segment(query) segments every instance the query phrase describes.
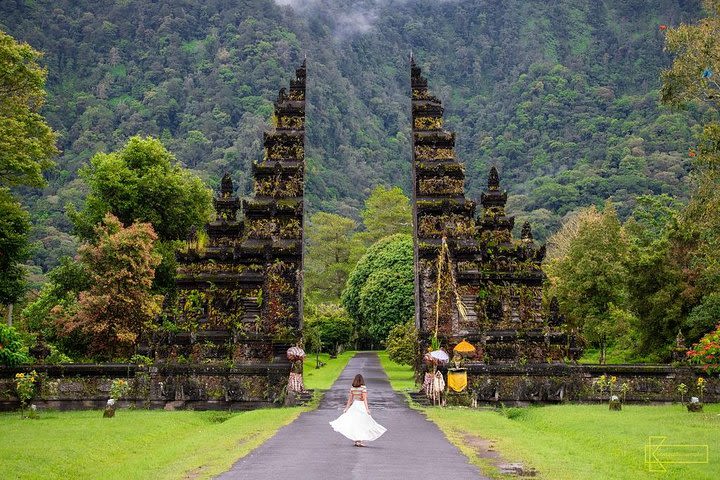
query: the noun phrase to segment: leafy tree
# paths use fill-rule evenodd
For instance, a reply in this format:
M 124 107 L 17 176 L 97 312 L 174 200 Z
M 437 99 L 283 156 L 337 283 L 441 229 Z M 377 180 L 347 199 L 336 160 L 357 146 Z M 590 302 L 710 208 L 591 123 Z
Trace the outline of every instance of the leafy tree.
M 52 165 L 51 159 L 58 151 L 55 145 L 56 135 L 39 112 L 44 103 L 46 94 L 45 89 L 46 71 L 38 64 L 41 54 L 26 43 L 18 42 L 2 31 L 0 32 L 0 187 L 7 186 L 25 185 L 38 187 L 46 184 L 41 172 Z
M 157 252 L 162 256 L 162 263 L 158 268 L 155 284 L 160 291 L 168 293 L 174 292 L 175 250 L 173 241 L 185 239 L 193 227 L 202 227 L 209 218 L 211 211 L 211 192 L 199 178 L 180 166 L 159 140 L 150 137 L 142 138 L 137 136 L 131 138 L 121 150 L 110 154 L 98 153 L 91 160 L 89 165 L 80 170 L 90 189 L 82 211 L 78 212 L 70 205 L 70 215 L 81 238 L 91 239 L 95 233 L 94 227 L 108 213 L 113 213 L 124 225 L 136 222 L 150 222 L 158 236 Z
M 80 293 L 89 289 L 91 285 L 91 279 L 87 267 L 84 263 L 69 257 L 64 257 L 60 259 L 59 265 L 48 273 L 48 282 L 44 284 L 37 298 L 22 311 L 25 327 L 31 332 L 41 332 L 48 341 L 59 346 L 61 351 L 58 356 L 65 352 L 74 355 L 82 355 L 86 349 L 87 343 L 80 332 L 70 335 L 65 335 L 60 329 L 59 320 L 75 314 L 77 310 L 77 303 Z
M 350 272 L 362 252 L 362 246 L 354 236 L 356 224 L 352 219 L 329 213 L 319 212 L 311 216 L 306 228 L 307 240 L 307 253 L 305 257 L 305 285 L 306 291 L 322 300 L 328 300 L 339 299 L 341 293 Z
M 12 324 L 12 306 L 24 293 L 24 271 L 19 264 L 25 261 L 30 255 L 27 236 L 29 231 L 29 217 L 12 197 L 7 187 L 24 185 L 38 187 L 46 184 L 41 172 L 52 165 L 50 158 L 58 152 L 55 146 L 56 135 L 39 112 L 44 103 L 46 93 L 44 89 L 46 72 L 38 63 L 41 54 L 27 44 L 17 42 L 10 36 L 0 30 L 0 305 L 8 305 L 8 322 Z
M 600 347 L 603 362 L 607 344 L 627 333 L 629 313 L 625 311 L 627 307 L 627 269 L 628 241 L 612 204 L 607 203 L 602 213 L 598 212 L 592 207 L 579 215 L 578 219 L 565 225 L 557 235 L 551 237 L 550 244 L 560 248 L 552 253 L 546 266 L 553 290 L 570 323 L 580 328 L 588 341 Z
M 396 324 L 412 316 L 414 309 L 413 282 L 413 245 L 411 235 L 397 234 L 381 239 L 370 247 L 351 272 L 341 298 L 343 305 L 354 322 L 355 331 L 360 344 L 379 345 L 386 340 L 389 330 Z
M 415 326 L 414 321 L 410 320 L 408 322 L 397 324 L 389 332 L 386 342 L 386 349 L 391 360 L 402 365 L 413 365 L 417 357 L 419 341 L 417 328 Z
M 14 366 L 23 363 L 29 362 L 29 357 L 24 353 L 22 341 L 20 336 L 15 329 L 11 326 L 0 323 L 0 365 L 5 366 Z
M 107 213 L 111 213 L 126 225 L 137 221 L 151 223 L 160 241 L 180 240 L 186 238 L 192 227 L 202 227 L 209 218 L 211 211 L 211 192 L 200 179 L 180 166 L 159 140 L 149 137 L 144 138 L 136 136 L 131 138 L 121 150 L 109 154 L 99 153 L 92 157 L 90 164 L 81 169 L 80 175 L 87 183 L 90 189 L 82 211 L 71 213 L 78 233 L 85 239 L 93 238 L 96 224 L 102 221 Z
M 676 225 L 680 206 L 678 200 L 666 194 L 659 195 L 641 195 L 636 198 L 637 203 L 632 213 L 624 225 L 625 230 L 629 233 L 633 242 L 640 246 L 646 246 L 668 235 L 669 230 Z
M 367 245 L 371 245 L 384 237 L 395 234 L 412 234 L 412 210 L 409 199 L 399 187 L 388 188 L 379 184 L 365 201 L 365 207 L 361 213 L 365 230 L 359 235 Z
M 716 292 L 712 292 L 702 298 L 702 302 L 691 310 L 685 323 L 687 330 L 686 337 L 694 341 L 712 330 L 716 327 L 720 318 L 720 293 Z
M 25 291 L 24 270 L 20 264 L 30 257 L 30 252 L 27 235 L 30 228 L 29 216 L 13 198 L 6 189 L 0 188 L 0 305 L 12 305 L 21 298 Z
M 666 48 L 675 55 L 672 66 L 662 73 L 661 101 L 672 106 L 679 107 L 694 103 L 708 108 L 714 120 L 704 125 L 697 149 L 692 149 L 691 153 L 694 157 L 694 181 L 689 203 L 678 216 L 677 227 L 671 237 L 673 251 L 667 263 L 676 265 L 679 270 L 680 297 L 684 300 L 682 313 L 683 325 L 690 340 L 694 341 L 714 326 L 717 320 L 720 291 L 720 227 L 720 192 L 720 125 L 717 121 L 718 108 L 720 104 L 720 87 L 717 82 L 717 75 L 720 71 L 720 40 L 717 35 L 720 24 L 720 0 L 703 0 L 702 5 L 709 16 L 692 25 L 683 24 L 667 31 Z
M 324 303 L 316 306 L 310 316 L 306 318 L 306 325 L 312 329 L 316 329 L 319 333 L 322 345 L 329 348 L 329 354 L 334 355 L 338 352 L 339 348 L 349 343 L 351 339 L 353 331 L 353 324 L 344 308 L 339 305 L 330 303 Z
M 661 100 L 665 103 L 676 106 L 684 106 L 689 102 L 698 100 L 710 104 L 716 108 L 720 106 L 720 85 L 718 85 L 717 76 L 720 72 L 720 40 L 718 40 L 718 31 L 720 31 L 720 0 L 702 0 L 702 5 L 705 11 L 709 16 L 692 25 L 682 24 L 675 28 L 668 29 L 666 35 L 666 49 L 670 52 L 675 54 L 671 67 L 662 72 L 662 79 Z
M 406 267 L 397 270 L 383 269 L 371 273 L 368 277 L 360 292 L 360 314 L 363 320 L 367 325 L 368 334 L 375 345 L 383 345 L 392 327 L 412 315 L 414 310 L 414 282 L 413 269 Z
M 113 214 L 107 214 L 102 223 L 96 227 L 95 235 L 97 239 L 95 243 L 83 245 L 80 250 L 81 259 L 90 273 L 91 287 L 80 294 L 76 313 L 63 320 L 64 331 L 68 333 L 79 331 L 90 338 L 90 352 L 109 358 L 130 357 L 141 333 L 151 328 L 154 320 L 161 309 L 162 296 L 150 293 L 156 267 L 160 261 L 160 256 L 153 252 L 153 245 L 157 238 L 150 223 L 136 223 L 126 228 Z
M 306 324 L 303 329 L 303 336 L 304 344 L 309 354 L 313 352 L 316 354 L 316 368 L 320 368 L 320 364 L 319 355 L 323 347 L 322 338 L 320 330 L 317 326 L 312 326 Z

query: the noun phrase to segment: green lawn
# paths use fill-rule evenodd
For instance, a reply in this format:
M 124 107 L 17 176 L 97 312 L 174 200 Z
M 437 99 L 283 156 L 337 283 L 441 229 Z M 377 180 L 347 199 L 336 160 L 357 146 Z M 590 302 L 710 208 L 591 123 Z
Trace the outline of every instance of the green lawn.
M 417 390 L 418 388 L 415 383 L 414 374 L 411 367 L 404 365 L 397 364 L 389 359 L 387 352 L 382 351 L 377 353 L 381 364 L 387 375 L 394 390 L 399 391 L 406 391 Z
M 20 419 L 19 414 L 0 414 L 1 429 L 0 442 L 0 479 L 149 479 L 205 478 L 209 478 L 226 470 L 239 458 L 245 455 L 271 437 L 279 428 L 295 419 L 303 411 L 303 407 L 266 409 L 230 414 L 222 412 L 119 410 L 114 418 L 104 419 L 101 411 L 40 412 L 40 419 Z
M 620 412 L 609 411 L 606 404 L 596 405 L 553 405 L 506 410 L 457 408 L 423 408 L 426 415 L 442 429 L 447 437 L 487 473 L 494 474 L 470 445 L 470 436 L 492 441 L 500 454 L 506 461 L 523 463 L 529 467 L 535 467 L 540 473 L 539 478 L 547 480 L 623 480 L 627 479 L 688 480 L 717 480 L 720 476 L 720 404 L 705 405 L 705 413 L 697 414 L 690 413 L 681 405 L 647 406 L 625 405 Z M 650 473 L 645 463 L 644 450 L 650 436 L 665 436 L 667 445 L 708 445 L 709 464 L 667 465 L 667 472 Z M 384 358 L 383 363 L 395 389 L 401 390 L 407 387 L 408 368 L 395 365 Z
M 120 409 L 113 419 L 102 419 L 102 411 L 78 411 L 70 412 L 40 411 L 38 419 L 20 419 L 19 413 L 0 413 L 0 479 L 154 479 L 209 478 L 229 469 L 232 464 L 268 439 L 281 427 L 289 423 L 310 407 L 274 408 L 235 413 L 217 412 L 138 410 Z M 305 383 L 307 388 L 326 390 L 333 383 L 355 352 L 346 352 L 334 359 L 329 359 L 327 355 L 320 355 L 326 366 L 315 370 L 314 356 L 305 361 Z
M 319 358 L 321 362 L 326 364 L 318 369 L 315 368 L 316 364 L 316 354 L 311 354 L 306 357 L 303 370 L 305 387 L 309 389 L 322 390 L 327 390 L 333 384 L 347 364 L 350 359 L 355 355 L 355 351 L 346 351 L 337 356 L 335 359 L 330 359 L 328 354 L 320 354 Z

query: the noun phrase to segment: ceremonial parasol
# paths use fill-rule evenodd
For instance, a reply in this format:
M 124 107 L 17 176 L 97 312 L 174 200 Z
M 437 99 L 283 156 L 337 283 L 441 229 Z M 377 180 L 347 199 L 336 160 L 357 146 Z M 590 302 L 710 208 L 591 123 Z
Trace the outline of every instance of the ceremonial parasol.
M 428 354 L 434 361 L 435 362 L 439 364 L 444 364 L 448 362 L 450 358 L 448 354 L 445 351 L 441 350 L 437 350 L 433 351 Z
M 303 349 L 299 347 L 295 346 L 289 348 L 286 353 L 288 359 L 293 362 L 300 361 L 304 359 L 306 355 Z
M 470 356 L 476 352 L 476 348 L 471 344 L 464 339 L 460 343 L 455 346 L 453 350 L 457 353 L 464 356 Z

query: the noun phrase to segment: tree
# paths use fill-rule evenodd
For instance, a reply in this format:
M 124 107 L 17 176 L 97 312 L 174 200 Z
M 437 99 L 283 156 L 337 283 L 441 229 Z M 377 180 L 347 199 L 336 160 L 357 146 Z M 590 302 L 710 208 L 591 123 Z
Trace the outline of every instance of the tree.
M 8 323 L 12 323 L 13 304 L 24 294 L 24 271 L 19 264 L 30 258 L 27 238 L 29 227 L 29 218 L 20 205 L 12 197 L 7 187 L 24 185 L 38 187 L 46 184 L 41 172 L 52 165 L 50 158 L 58 152 L 55 146 L 56 136 L 39 112 L 44 103 L 46 93 L 44 89 L 46 73 L 38 64 L 41 54 L 25 43 L 19 43 L 0 30 L 0 304 L 8 305 Z
M 352 219 L 329 213 L 317 212 L 310 217 L 307 228 L 307 251 L 305 265 L 306 289 L 311 296 L 315 296 L 323 301 L 338 300 L 350 272 L 362 253 L 362 244 L 353 236 L 357 225 Z
M 33 332 L 40 332 L 50 342 L 59 346 L 62 352 L 68 353 L 72 356 L 82 355 L 86 349 L 87 343 L 80 332 L 70 335 L 63 335 L 59 328 L 58 320 L 75 314 L 77 310 L 77 304 L 80 293 L 90 288 L 91 280 L 87 266 L 82 262 L 70 257 L 64 257 L 59 260 L 59 265 L 48 273 L 48 281 L 43 286 L 37 298 L 21 312 L 27 329 Z
M 329 348 L 330 355 L 336 355 L 340 347 L 349 343 L 351 339 L 353 331 L 353 323 L 342 306 L 331 303 L 323 303 L 314 307 L 312 314 L 306 318 L 306 325 L 312 329 L 316 329 L 319 333 L 322 345 Z
M 44 104 L 46 94 L 45 89 L 46 71 L 38 64 L 41 54 L 26 43 L 19 43 L 0 30 L 0 187 L 23 185 L 38 187 L 46 184 L 41 172 L 52 165 L 51 159 L 58 151 L 55 145 L 56 135 L 39 112 Z
M 704 125 L 697 149 L 690 149 L 694 167 L 691 196 L 687 206 L 678 213 L 666 239 L 659 243 L 665 249 L 656 249 L 654 268 L 648 274 L 650 285 L 662 284 L 662 288 L 655 288 L 642 299 L 659 311 L 647 327 L 649 337 L 658 343 L 658 336 L 666 352 L 670 349 L 675 331 L 682 329 L 690 341 L 695 341 L 715 325 L 720 307 L 720 182 L 720 125 L 716 120 Z M 720 40 L 717 33 L 720 28 L 720 0 L 703 0 L 702 4 L 709 16 L 692 25 L 682 24 L 676 28 L 667 29 L 666 49 L 675 55 L 671 67 L 662 73 L 661 101 L 675 107 L 683 107 L 691 103 L 701 104 L 716 118 L 720 100 L 720 85 L 716 79 L 720 69 Z
M 668 29 L 666 35 L 666 50 L 675 54 L 671 67 L 662 72 L 661 102 L 675 106 L 685 106 L 688 102 L 701 101 L 716 108 L 720 106 L 720 87 L 717 77 L 720 72 L 720 40 L 717 35 L 720 30 L 720 0 L 702 0 L 703 7 L 709 16 L 692 25 L 682 24 L 675 28 Z
M 79 295 L 77 313 L 62 320 L 66 334 L 78 330 L 89 337 L 90 352 L 111 359 L 118 356 L 130 357 L 141 333 L 151 328 L 156 317 L 161 311 L 162 296 L 152 294 L 151 289 L 156 267 L 160 263 L 161 257 L 152 250 L 157 237 L 149 223 L 135 223 L 125 228 L 116 216 L 108 213 L 95 230 L 96 242 L 83 245 L 80 249 L 80 258 L 90 273 L 91 287 Z
M 389 330 L 395 325 L 413 316 L 414 307 L 413 282 L 413 245 L 411 235 L 397 234 L 381 239 L 370 247 L 351 272 L 341 298 L 343 305 L 354 322 L 355 332 L 360 343 L 370 345 L 380 345 L 386 340 Z
M 12 305 L 20 299 L 25 292 L 24 270 L 21 265 L 30 255 L 30 251 L 27 236 L 30 227 L 29 216 L 13 198 L 6 189 L 0 188 L 0 305 Z M 9 308 L 8 317 L 8 323 L 12 323 L 12 313 Z
M 202 227 L 210 217 L 212 194 L 199 178 L 180 166 L 159 140 L 149 137 L 144 138 L 136 136 L 131 138 L 121 150 L 108 154 L 99 152 L 91 159 L 90 164 L 81 169 L 80 175 L 87 183 L 90 189 L 81 212 L 71 211 L 75 227 L 80 236 L 87 239 L 93 238 L 95 231 L 94 227 L 110 212 L 124 224 L 130 224 L 137 221 L 151 223 L 159 239 L 165 241 L 185 239 L 193 227 Z
M 600 347 L 602 362 L 607 344 L 627 332 L 628 326 L 626 310 L 627 298 L 627 267 L 628 241 L 611 203 L 607 203 L 602 213 L 596 211 L 595 206 L 580 213 L 577 219 L 567 223 L 558 234 L 551 237 L 549 242 L 552 247 L 546 267 L 553 291 L 572 326 L 580 327 L 587 340 Z
M 413 320 L 395 325 L 390 331 L 386 341 L 386 349 L 390 360 L 402 365 L 413 365 L 417 358 L 419 341 L 418 338 L 418 332 Z
M 199 178 L 180 166 L 159 140 L 149 137 L 143 138 L 136 136 L 131 138 L 121 150 L 109 154 L 99 153 L 92 158 L 89 165 L 82 168 L 80 174 L 90 188 L 82 211 L 77 212 L 71 204 L 69 212 L 77 232 L 82 238 L 92 239 L 96 232 L 95 227 L 107 213 L 114 214 L 124 225 L 136 222 L 150 222 L 159 239 L 157 250 L 162 256 L 163 260 L 157 271 L 158 275 L 155 284 L 160 291 L 166 293 L 174 291 L 175 249 L 171 242 L 186 238 L 193 227 L 202 228 L 212 213 L 211 199 L 212 193 Z
M 361 214 L 365 230 L 360 236 L 366 245 L 371 245 L 382 238 L 395 234 L 412 234 L 412 209 L 408 198 L 399 187 L 388 188 L 379 184 L 365 201 L 365 206 Z

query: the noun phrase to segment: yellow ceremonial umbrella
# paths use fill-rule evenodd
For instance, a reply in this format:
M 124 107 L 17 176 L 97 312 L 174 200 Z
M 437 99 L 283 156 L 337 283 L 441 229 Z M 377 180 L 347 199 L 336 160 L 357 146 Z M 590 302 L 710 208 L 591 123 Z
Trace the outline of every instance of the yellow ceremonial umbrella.
M 454 347 L 453 351 L 459 354 L 467 356 L 474 354 L 476 352 L 476 348 L 471 344 L 464 339 L 458 344 Z

